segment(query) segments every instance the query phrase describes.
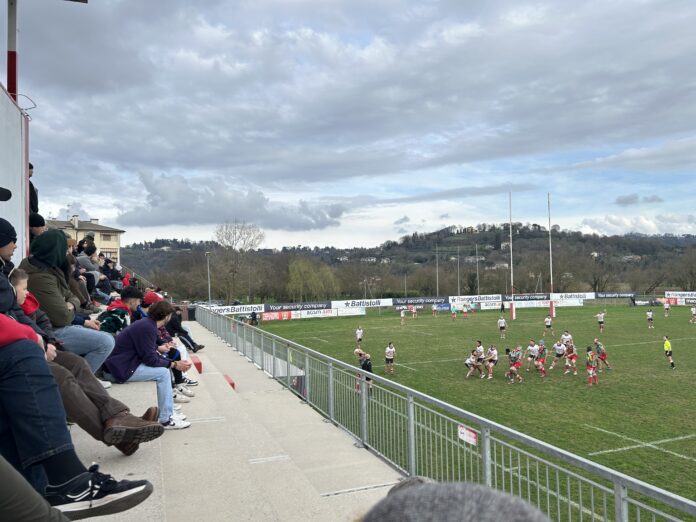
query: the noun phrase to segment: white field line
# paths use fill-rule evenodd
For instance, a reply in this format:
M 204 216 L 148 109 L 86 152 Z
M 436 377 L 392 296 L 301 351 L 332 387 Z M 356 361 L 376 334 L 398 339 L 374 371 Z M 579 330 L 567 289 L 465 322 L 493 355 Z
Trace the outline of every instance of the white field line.
M 376 489 L 394 486 L 400 482 L 398 481 L 393 482 L 382 484 L 370 485 L 342 490 L 330 492 L 322 493 L 319 495 L 322 497 L 326 497 L 346 494 Z
M 289 455 L 282 454 L 278 455 L 266 457 L 252 459 L 248 459 L 250 464 L 261 464 L 271 462 L 284 461 L 291 460 Z
M 638 447 L 645 447 L 663 452 L 683 459 L 691 461 L 696 462 L 696 459 L 674 452 L 665 449 L 658 446 L 654 443 L 646 442 L 628 437 L 627 436 L 587 424 L 585 426 L 607 434 L 613 435 L 628 441 L 633 442 L 638 444 Z
M 321 342 L 327 343 L 328 345 L 329 341 L 318 337 L 310 337 L 310 339 L 315 339 Z
M 435 360 L 427 361 L 422 361 L 408 362 L 409 366 L 399 363 L 395 363 L 395 365 L 402 366 L 416 371 L 418 370 L 408 367 L 411 366 L 425 364 L 443 363 L 448 362 L 452 362 L 459 361 L 463 363 L 465 358 L 461 357 L 454 359 Z M 385 365 L 378 365 L 380 366 L 374 366 L 379 369 Z
M 692 435 L 687 435 L 668 439 L 664 439 L 656 441 L 652 441 L 647 443 L 634 445 L 613 449 L 604 450 L 591 453 L 587 455 L 592 456 L 635 449 L 646 447 L 646 445 L 653 445 L 664 444 L 677 441 L 690 439 L 696 437 L 696 434 L 690 434 Z

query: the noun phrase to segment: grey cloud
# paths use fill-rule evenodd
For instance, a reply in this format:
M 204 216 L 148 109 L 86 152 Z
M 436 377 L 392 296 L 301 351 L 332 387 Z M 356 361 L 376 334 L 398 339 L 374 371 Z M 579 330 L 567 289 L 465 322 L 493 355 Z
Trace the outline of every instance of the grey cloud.
M 396 232 L 401 235 L 407 234 L 409 233 L 407 229 L 403 228 L 399 228 Z
M 446 219 L 450 218 L 450 215 L 448 213 L 444 213 L 439 216 L 440 219 Z
M 146 203 L 123 211 L 118 217 L 117 222 L 125 226 L 160 226 L 176 224 L 194 225 L 199 224 L 217 224 L 237 218 L 251 222 L 263 228 L 279 230 L 305 230 L 322 229 L 340 224 L 338 220 L 347 210 L 339 204 L 319 206 L 300 200 L 295 206 L 271 200 L 258 190 L 240 188 L 230 184 L 223 178 L 199 178 L 191 180 L 179 175 L 162 175 L 156 176 L 150 173 L 141 173 L 139 177 L 146 194 Z
M 629 206 L 638 204 L 640 200 L 639 195 L 634 193 L 628 195 L 618 196 L 614 203 L 620 206 Z
M 406 203 L 429 202 L 445 200 L 452 200 L 480 196 L 499 194 L 503 194 L 509 192 L 523 192 L 531 190 L 535 187 L 529 184 L 498 184 L 500 185 L 480 186 L 470 186 L 460 187 L 439 191 L 428 192 L 418 195 L 395 198 L 382 199 L 380 203 Z
M 394 221 L 393 225 L 399 225 L 404 224 L 410 222 L 410 218 L 408 216 L 404 216 Z
M 109 175 L 109 188 L 124 199 L 122 219 L 137 221 L 130 207 L 142 208 L 135 173 L 147 171 L 220 180 L 235 188 L 232 201 L 246 208 L 264 200 L 259 195 L 281 187 L 408 173 L 492 161 L 491 171 L 503 171 L 500 160 L 516 164 L 542 154 L 563 165 L 565 154 L 579 151 L 625 150 L 620 154 L 584 164 L 582 168 L 611 167 L 685 171 L 696 166 L 692 152 L 696 137 L 672 138 L 692 134 L 696 111 L 696 90 L 692 88 L 693 26 L 696 4 L 675 0 L 636 3 L 628 0 L 600 3 L 561 1 L 527 9 L 512 0 L 472 3 L 450 0 L 417 4 L 412 1 L 322 0 L 247 2 L 173 0 L 167 3 L 124 0 L 83 5 L 66 2 L 28 2 L 22 5 L 20 89 L 38 102 L 31 125 L 32 156 L 41 157 L 45 169 L 61 175 L 42 178 L 42 193 L 65 198 L 66 186 L 80 186 L 95 193 L 106 178 L 95 175 L 94 166 Z M 267 220 L 284 214 L 291 226 L 332 226 L 345 209 L 307 203 L 289 207 L 266 201 Z M 391 202 L 426 202 L 477 194 L 465 189 L 404 198 L 392 198 Z M 663 143 L 655 147 L 639 148 L 636 143 Z
M 78 215 L 80 220 L 89 220 L 94 216 L 84 208 L 81 202 L 70 202 L 66 207 L 60 208 L 56 216 L 52 216 L 59 220 L 69 220 L 73 215 Z
M 637 205 L 640 203 L 659 203 L 664 201 L 661 197 L 657 195 L 645 196 L 641 197 L 635 193 L 626 195 L 618 196 L 614 202 L 617 205 L 626 207 L 627 206 Z

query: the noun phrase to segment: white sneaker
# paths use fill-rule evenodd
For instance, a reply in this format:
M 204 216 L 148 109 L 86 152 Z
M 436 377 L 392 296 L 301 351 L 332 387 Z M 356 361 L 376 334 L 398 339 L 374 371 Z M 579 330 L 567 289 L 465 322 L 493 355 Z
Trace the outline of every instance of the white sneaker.
M 182 406 L 178 404 L 174 404 L 173 406 L 173 410 L 176 411 L 177 411 L 181 410 Z
M 100 384 L 102 385 L 104 389 L 107 389 L 111 387 L 112 385 L 111 381 L 99 380 Z
M 182 384 L 177 386 L 177 391 L 185 396 L 190 397 L 195 397 L 195 393 L 185 386 L 185 385 Z
M 163 424 L 164 430 L 170 430 L 183 429 L 187 428 L 192 424 L 189 422 L 172 418 L 168 423 Z
M 178 394 L 174 394 L 173 399 L 175 404 L 176 403 L 188 403 L 192 400 L 189 398 L 184 395 Z
M 174 412 L 171 417 L 172 419 L 181 420 L 183 420 L 182 421 L 187 419 L 187 416 L 182 412 Z

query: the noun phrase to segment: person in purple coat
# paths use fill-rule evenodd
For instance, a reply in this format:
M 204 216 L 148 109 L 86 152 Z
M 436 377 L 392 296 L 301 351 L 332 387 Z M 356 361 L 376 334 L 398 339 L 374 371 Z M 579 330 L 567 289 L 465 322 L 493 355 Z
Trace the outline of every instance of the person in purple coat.
M 186 371 L 191 367 L 190 361 L 179 360 L 173 361 L 165 357 L 158 351 L 157 344 L 158 328 L 168 323 L 173 312 L 173 306 L 168 301 L 159 301 L 149 307 L 147 316 L 124 329 L 116 338 L 114 349 L 103 365 L 113 380 L 120 383 L 150 381 L 156 381 L 159 412 L 159 420 L 166 429 L 182 429 L 190 426 L 183 414 L 175 413 L 174 408 L 170 369 Z

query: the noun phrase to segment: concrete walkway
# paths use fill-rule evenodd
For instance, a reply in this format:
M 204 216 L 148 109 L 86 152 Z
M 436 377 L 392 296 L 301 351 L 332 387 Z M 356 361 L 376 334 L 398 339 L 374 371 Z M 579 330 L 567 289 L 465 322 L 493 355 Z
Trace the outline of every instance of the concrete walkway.
M 166 432 L 159 440 L 143 445 L 135 455 L 127 458 L 91 439 L 76 426 L 72 430 L 79 455 L 87 462 L 98 461 L 103 470 L 119 478 L 147 478 L 155 485 L 155 493 L 143 505 L 120 516 L 104 517 L 104 520 L 201 521 L 229 520 L 242 521 L 355 521 L 386 494 L 401 477 L 399 473 L 366 450 L 355 447 L 353 438 L 340 429 L 324 421 L 321 416 L 211 333 L 196 323 L 189 322 L 195 340 L 207 347 L 198 354 L 203 364 L 203 372 L 192 403 L 181 405 L 193 426 L 185 430 Z M 154 385 L 143 383 L 130 385 L 114 385 L 111 392 L 139 414 L 149 405 L 156 403 Z M 225 373 L 236 382 L 236 392 L 225 379 Z

